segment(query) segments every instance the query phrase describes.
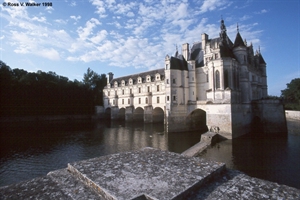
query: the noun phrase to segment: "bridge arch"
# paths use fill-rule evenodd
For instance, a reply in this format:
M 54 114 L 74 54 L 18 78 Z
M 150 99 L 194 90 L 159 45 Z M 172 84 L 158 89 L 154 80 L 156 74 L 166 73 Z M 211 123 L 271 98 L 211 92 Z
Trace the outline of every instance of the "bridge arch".
M 189 124 L 191 129 L 194 130 L 201 130 L 206 131 L 208 130 L 207 126 L 206 111 L 205 111 L 201 109 L 196 109 L 189 113 L 188 117 L 187 117 L 190 124 Z
M 164 112 L 162 108 L 158 107 L 154 108 L 152 112 L 153 118 L 152 117 L 153 122 L 164 122 Z
M 133 116 L 133 120 L 136 121 L 143 121 L 144 119 L 144 109 L 140 107 L 137 107 L 134 111 Z
M 105 109 L 104 117 L 107 119 L 111 119 L 111 108 L 109 107 Z
M 125 120 L 125 108 L 120 108 L 118 114 L 118 118 L 121 120 Z

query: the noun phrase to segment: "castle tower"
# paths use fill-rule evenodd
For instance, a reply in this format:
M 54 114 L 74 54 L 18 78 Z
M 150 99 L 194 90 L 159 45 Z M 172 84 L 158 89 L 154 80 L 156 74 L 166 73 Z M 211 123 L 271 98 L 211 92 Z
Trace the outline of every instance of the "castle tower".
M 237 33 L 233 47 L 233 52 L 237 60 L 240 65 L 240 87 L 242 94 L 241 99 L 243 103 L 249 103 L 251 98 L 252 92 L 250 92 L 251 90 L 251 86 L 249 82 L 249 74 L 247 66 L 247 48 L 239 32 L 239 30 L 237 27 Z

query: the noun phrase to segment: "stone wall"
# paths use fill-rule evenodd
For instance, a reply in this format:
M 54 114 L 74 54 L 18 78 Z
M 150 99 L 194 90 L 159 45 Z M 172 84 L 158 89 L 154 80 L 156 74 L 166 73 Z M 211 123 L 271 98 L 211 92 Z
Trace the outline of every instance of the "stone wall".
M 300 111 L 286 110 L 285 109 L 285 113 L 286 119 L 299 120 L 300 120 Z

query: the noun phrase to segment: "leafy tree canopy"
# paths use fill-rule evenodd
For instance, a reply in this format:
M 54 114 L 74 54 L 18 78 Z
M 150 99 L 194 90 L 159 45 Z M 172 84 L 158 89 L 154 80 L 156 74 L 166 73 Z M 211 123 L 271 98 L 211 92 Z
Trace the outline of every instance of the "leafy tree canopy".
M 287 88 L 281 91 L 281 97 L 283 97 L 284 98 L 285 106 L 286 109 L 296 110 L 300 110 L 300 78 L 295 78 L 297 79 L 293 79 L 290 83 L 287 84 Z

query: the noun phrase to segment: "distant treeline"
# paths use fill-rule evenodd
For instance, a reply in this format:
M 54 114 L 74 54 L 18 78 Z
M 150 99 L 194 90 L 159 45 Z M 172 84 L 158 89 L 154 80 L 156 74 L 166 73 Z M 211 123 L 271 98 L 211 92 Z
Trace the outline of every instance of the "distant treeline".
M 73 115 L 94 114 L 94 105 L 103 105 L 102 90 L 106 83 L 106 78 L 105 74 L 98 75 L 98 74 L 89 69 L 87 71 L 84 75 L 83 81 L 71 81 L 66 77 L 60 76 L 53 72 L 47 72 L 38 71 L 35 73 L 30 72 L 20 69 L 12 69 L 0 60 L 0 114 L 2 117 L 9 116 L 30 116 L 53 115 Z

